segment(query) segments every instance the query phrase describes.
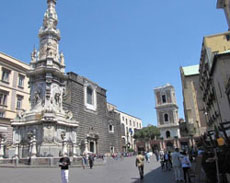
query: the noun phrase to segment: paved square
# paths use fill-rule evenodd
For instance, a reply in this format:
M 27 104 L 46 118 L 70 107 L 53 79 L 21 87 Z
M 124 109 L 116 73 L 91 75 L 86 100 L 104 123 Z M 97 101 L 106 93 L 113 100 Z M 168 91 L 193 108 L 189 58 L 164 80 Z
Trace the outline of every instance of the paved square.
M 137 169 L 135 165 L 135 157 L 129 157 L 122 160 L 115 160 L 108 158 L 106 165 L 102 166 L 97 166 L 92 169 L 86 168 L 88 169 L 76 168 L 70 168 L 70 183 L 136 183 L 140 182 L 149 183 L 170 183 L 174 182 L 173 175 L 172 171 L 163 172 L 161 171 L 159 162 L 156 162 L 154 158 L 152 158 L 150 163 L 145 163 L 145 177 L 143 181 L 140 181 Z M 0 168 L 0 182 L 3 183 L 61 183 L 60 172 L 60 168 Z

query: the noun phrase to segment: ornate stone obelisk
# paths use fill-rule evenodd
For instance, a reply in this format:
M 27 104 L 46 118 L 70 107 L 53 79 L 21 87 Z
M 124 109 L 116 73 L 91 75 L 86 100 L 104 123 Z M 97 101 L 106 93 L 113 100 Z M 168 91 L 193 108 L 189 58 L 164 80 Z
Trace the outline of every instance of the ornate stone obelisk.
M 65 94 L 65 81 L 66 81 L 64 57 L 63 53 L 59 53 L 60 32 L 57 28 L 58 19 L 55 8 L 56 4 L 56 0 L 47 0 L 48 7 L 44 15 L 43 24 L 39 31 L 40 46 L 39 51 L 33 50 L 30 63 L 31 67 L 27 74 L 30 79 L 30 92 L 31 110 L 25 113 L 17 116 L 19 117 L 12 122 L 13 130 L 13 139 L 14 143 L 19 143 L 19 153 L 20 157 L 28 157 L 28 154 L 30 146 L 30 139 L 27 134 L 32 133 L 34 140 L 32 146 L 32 157 L 36 156 L 45 157 L 49 156 L 56 157 L 62 154 L 62 139 L 61 134 L 65 133 L 66 142 L 68 145 L 67 153 L 73 154 L 73 146 L 77 141 L 77 132 L 78 122 L 72 119 L 73 116 L 71 111 L 65 111 L 62 105 L 63 101 L 63 97 Z

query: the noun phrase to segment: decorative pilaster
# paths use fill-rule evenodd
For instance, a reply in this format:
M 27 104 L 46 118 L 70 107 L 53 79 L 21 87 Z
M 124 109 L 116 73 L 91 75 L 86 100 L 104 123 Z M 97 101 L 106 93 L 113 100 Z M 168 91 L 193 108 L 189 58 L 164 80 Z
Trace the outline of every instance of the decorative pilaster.
M 31 144 L 31 158 L 36 158 L 37 156 L 37 152 L 36 143 L 37 141 L 35 135 L 32 137 Z
M 68 153 L 67 145 L 67 141 L 65 132 L 63 132 L 61 136 L 62 136 L 62 154 L 63 156 Z
M 77 151 L 78 145 L 75 143 L 73 143 L 73 156 L 74 158 L 77 157 L 78 153 Z
M 4 145 L 5 141 L 2 137 L 1 139 L 0 144 L 0 159 L 3 159 L 4 157 Z
M 15 146 L 15 152 L 14 159 L 18 159 L 19 157 L 19 143 L 16 143 Z

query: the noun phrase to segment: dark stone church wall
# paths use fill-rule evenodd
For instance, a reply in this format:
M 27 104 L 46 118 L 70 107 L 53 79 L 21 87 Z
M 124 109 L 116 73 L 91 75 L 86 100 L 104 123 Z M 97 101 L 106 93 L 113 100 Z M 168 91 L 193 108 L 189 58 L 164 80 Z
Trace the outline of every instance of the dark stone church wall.
M 115 151 L 121 151 L 120 145 L 121 137 L 121 125 L 119 116 L 117 114 L 109 115 L 107 109 L 106 90 L 102 88 L 97 85 L 97 90 L 96 88 L 97 96 L 97 110 L 93 111 L 86 108 L 84 104 L 84 79 L 91 83 L 88 79 L 71 72 L 72 73 L 68 73 L 68 79 L 66 85 L 66 94 L 64 98 L 64 105 L 63 103 L 64 108 L 71 110 L 75 119 L 79 122 L 79 126 L 77 132 L 77 138 L 78 144 L 85 140 L 87 135 L 92 127 L 94 132 L 99 134 L 98 145 L 98 152 L 103 154 L 110 152 L 110 145 L 114 145 Z M 115 129 L 113 134 L 109 133 L 108 124 L 109 126 L 109 121 L 113 121 L 114 129 Z

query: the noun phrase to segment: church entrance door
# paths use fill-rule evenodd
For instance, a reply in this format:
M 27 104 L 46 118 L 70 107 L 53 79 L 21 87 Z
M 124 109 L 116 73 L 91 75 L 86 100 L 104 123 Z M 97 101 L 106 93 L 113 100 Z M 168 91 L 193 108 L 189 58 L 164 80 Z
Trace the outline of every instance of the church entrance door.
M 91 141 L 90 144 L 90 152 L 91 152 L 95 153 L 94 144 L 95 143 Z

